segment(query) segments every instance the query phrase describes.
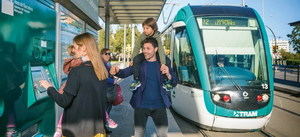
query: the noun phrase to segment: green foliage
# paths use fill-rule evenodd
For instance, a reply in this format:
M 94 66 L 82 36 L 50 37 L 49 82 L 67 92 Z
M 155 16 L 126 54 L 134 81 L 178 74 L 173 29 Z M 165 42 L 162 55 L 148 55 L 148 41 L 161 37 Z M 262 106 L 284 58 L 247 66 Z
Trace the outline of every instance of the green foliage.
M 98 48 L 100 49 L 104 48 L 105 40 L 105 31 L 106 30 L 102 29 L 98 31 Z
M 290 38 L 289 42 L 290 40 L 290 45 L 291 43 L 294 49 L 297 53 L 300 53 L 300 26 L 294 26 L 294 27 L 291 34 L 289 34 L 286 36 Z
M 290 59 L 288 59 L 286 63 L 288 65 L 300 65 L 300 60 Z
M 164 49 L 165 47 L 166 54 L 169 54 L 170 52 L 170 47 L 171 35 L 169 34 L 165 34 L 162 38 L 163 44 Z
M 272 51 L 273 53 L 277 53 L 278 51 L 278 46 L 276 45 L 277 46 L 272 46 Z
M 289 52 L 285 52 L 282 48 L 279 52 L 281 56 L 281 60 L 286 60 L 287 65 L 300 65 L 300 53 L 296 53 L 294 54 Z
M 124 44 L 124 26 L 122 26 L 122 28 L 117 29 L 115 34 L 110 35 L 112 36 L 111 41 L 111 47 L 113 50 L 113 52 L 120 53 L 122 53 L 122 51 Z M 131 46 L 131 38 L 132 30 L 131 28 L 127 26 L 126 31 L 126 44 L 130 44 Z M 136 27 L 134 28 L 135 30 L 135 40 L 140 37 L 141 33 L 138 31 Z

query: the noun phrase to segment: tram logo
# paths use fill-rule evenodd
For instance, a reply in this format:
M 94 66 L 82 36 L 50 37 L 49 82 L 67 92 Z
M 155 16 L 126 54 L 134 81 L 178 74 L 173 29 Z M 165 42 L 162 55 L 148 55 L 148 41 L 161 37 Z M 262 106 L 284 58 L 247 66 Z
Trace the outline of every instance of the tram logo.
M 256 111 L 252 111 L 246 112 L 248 111 L 234 111 L 234 114 L 232 114 L 236 117 L 254 117 L 258 115 L 258 112 Z
M 249 99 L 249 96 L 248 98 L 249 93 L 245 91 L 242 93 L 244 99 Z

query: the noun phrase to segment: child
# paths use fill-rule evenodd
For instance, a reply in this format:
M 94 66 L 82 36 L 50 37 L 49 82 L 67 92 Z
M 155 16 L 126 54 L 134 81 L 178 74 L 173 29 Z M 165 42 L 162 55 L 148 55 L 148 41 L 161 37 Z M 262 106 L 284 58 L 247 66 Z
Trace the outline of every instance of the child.
M 141 35 L 140 39 L 137 40 L 135 44 L 132 55 L 133 61 L 133 70 L 134 82 L 130 85 L 130 89 L 132 90 L 136 90 L 141 84 L 139 80 L 138 81 L 139 73 L 139 67 L 141 63 L 145 60 L 145 58 L 143 54 L 139 54 L 141 47 L 141 42 L 145 39 L 149 37 L 152 37 L 156 39 L 158 43 L 158 47 L 159 59 L 161 64 L 161 68 L 159 69 L 163 70 L 166 66 L 166 63 L 164 49 L 162 45 L 160 32 L 158 30 L 157 24 L 155 19 L 153 18 L 147 18 L 142 24 L 143 28 L 143 32 Z M 169 84 L 165 83 L 163 86 L 164 89 L 168 91 L 173 87 Z

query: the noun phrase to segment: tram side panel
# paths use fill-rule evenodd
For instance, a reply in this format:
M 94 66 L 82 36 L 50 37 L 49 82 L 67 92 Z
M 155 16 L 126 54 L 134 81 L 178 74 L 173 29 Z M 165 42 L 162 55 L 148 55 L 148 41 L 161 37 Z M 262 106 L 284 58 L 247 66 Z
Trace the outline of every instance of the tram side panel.
M 54 133 L 55 125 L 55 110 L 54 103 L 47 95 L 46 90 L 41 87 L 38 82 L 39 80 L 44 79 L 51 81 L 56 87 L 57 85 L 56 75 L 54 66 L 55 48 L 55 22 L 56 14 L 54 8 L 48 5 L 44 5 L 38 1 L 19 0 L 9 1 L 4 0 L 0 4 L 1 9 L 0 18 L 0 70 L 0 119 L 1 131 L 0 136 L 4 136 L 6 129 L 6 125 L 8 121 L 8 117 L 14 117 L 15 121 L 16 129 L 20 133 L 21 137 L 29 128 L 31 132 L 40 133 L 46 135 L 51 135 Z

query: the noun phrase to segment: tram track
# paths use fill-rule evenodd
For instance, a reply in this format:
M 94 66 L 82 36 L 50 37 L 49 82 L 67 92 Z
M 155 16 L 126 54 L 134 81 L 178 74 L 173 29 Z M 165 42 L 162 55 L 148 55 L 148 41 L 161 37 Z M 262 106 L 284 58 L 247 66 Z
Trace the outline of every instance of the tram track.
M 294 111 L 290 110 L 287 108 L 282 107 L 282 106 L 275 103 L 273 104 L 274 108 L 276 108 L 291 114 L 293 115 L 300 116 L 300 113 L 298 113 Z M 295 99 L 284 96 L 285 95 L 273 94 L 280 99 L 290 101 L 288 102 L 292 102 L 298 105 L 300 104 L 300 101 Z
M 300 101 L 286 97 L 282 96 L 283 95 L 273 94 L 276 96 L 287 99 L 291 101 L 293 101 L 299 103 L 300 103 Z
M 203 129 L 199 129 L 199 131 L 198 132 L 204 136 L 202 137 L 209 137 L 205 132 Z
M 289 110 L 278 106 L 277 105 L 273 105 L 274 107 L 289 113 L 297 116 L 300 116 L 300 114 Z
M 265 136 L 268 137 L 275 137 L 275 136 L 271 134 L 271 133 L 264 130 L 260 130 L 259 132 Z

